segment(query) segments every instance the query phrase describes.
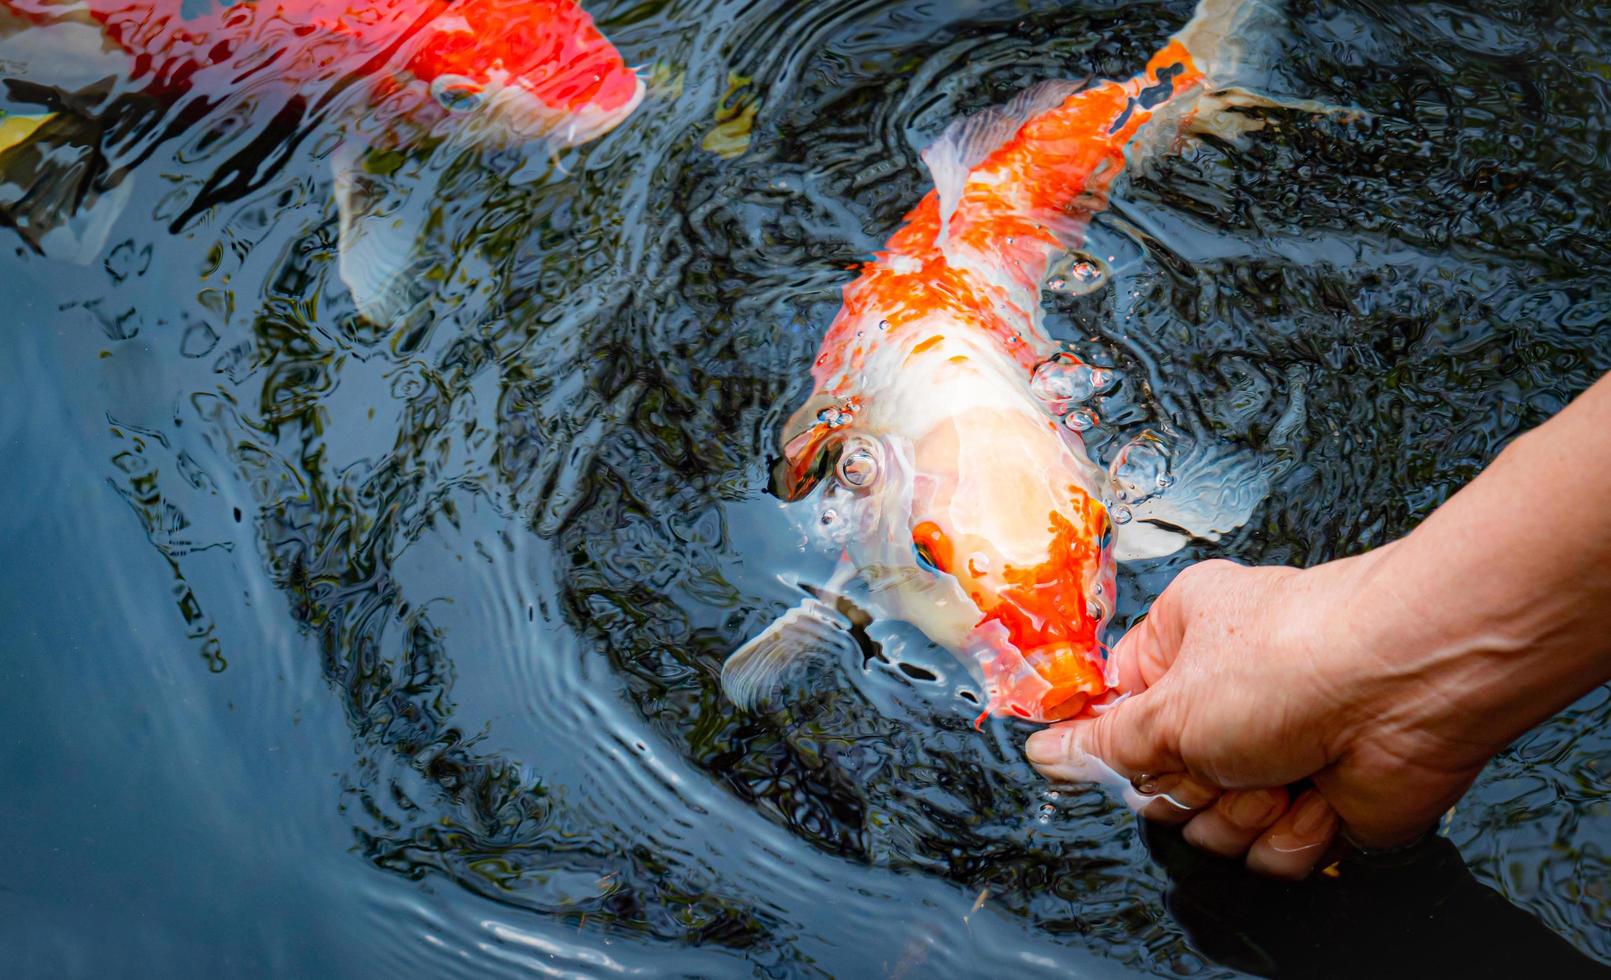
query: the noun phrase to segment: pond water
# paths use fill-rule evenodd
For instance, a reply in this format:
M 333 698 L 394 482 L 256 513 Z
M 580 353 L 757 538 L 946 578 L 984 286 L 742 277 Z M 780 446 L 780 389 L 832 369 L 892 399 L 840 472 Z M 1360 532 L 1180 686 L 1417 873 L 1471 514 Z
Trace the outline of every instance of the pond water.
M 1189 2 L 588 0 L 600 27 L 650 82 L 646 100 L 619 129 L 577 150 L 410 148 L 386 177 L 388 192 L 425 216 L 420 275 L 392 327 L 363 321 L 340 277 L 329 148 L 345 117 L 255 89 L 210 101 L 150 99 L 132 84 L 89 87 L 14 20 L 0 22 L 0 108 L 13 115 L 67 107 L 82 124 L 46 134 L 54 166 L 0 176 L 2 595 L 0 810 L 9 868 L 0 882 L 0 956 L 13 976 L 990 975 L 1313 974 L 1371 968 L 1589 971 L 1611 961 L 1611 690 L 1599 690 L 1500 755 L 1421 853 L 1296 887 L 1252 881 L 1146 828 L 1101 790 L 1052 792 L 1021 758 L 1028 725 L 994 720 L 975 732 L 970 677 L 907 626 L 875 623 L 868 662 L 818 674 L 783 712 L 738 714 L 718 687 L 721 658 L 831 571 L 833 558 L 805 548 L 764 489 L 778 425 L 809 390 L 809 361 L 851 275 L 930 184 L 916 153 L 952 120 L 1043 78 L 1129 75 L 1190 12 Z M 1095 293 L 1045 297 L 1051 331 L 1124 379 L 1095 403 L 1101 459 L 1146 427 L 1204 431 L 1259 453 L 1277 476 L 1250 524 L 1225 541 L 1125 571 L 1115 630 L 1133 620 L 1183 565 L 1215 553 L 1248 562 L 1316 564 L 1402 535 L 1522 433 L 1611 368 L 1610 5 L 1489 1 L 1468 6 L 1299 0 L 1286 88 L 1369 112 L 1359 123 L 1277 112 L 1275 126 L 1238 146 L 1203 142 L 1122 185 L 1088 246 L 1110 273 Z M 123 203 L 74 256 L 35 246 L 15 228 L 98 199 Z M 40 197 L 71 177 L 83 199 Z

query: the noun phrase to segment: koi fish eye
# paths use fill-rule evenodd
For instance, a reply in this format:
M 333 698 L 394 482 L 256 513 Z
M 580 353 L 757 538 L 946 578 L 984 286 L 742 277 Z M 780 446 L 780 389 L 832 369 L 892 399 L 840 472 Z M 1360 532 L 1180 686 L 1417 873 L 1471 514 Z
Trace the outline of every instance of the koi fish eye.
M 453 75 L 442 75 L 432 81 L 430 88 L 432 97 L 445 109 L 451 112 L 464 112 L 473 111 L 484 102 L 485 90 L 483 85 L 463 76 Z
M 913 547 L 917 562 L 924 570 L 934 574 L 947 574 L 951 568 L 952 550 L 950 540 L 939 526 L 932 521 L 923 521 L 913 528 Z

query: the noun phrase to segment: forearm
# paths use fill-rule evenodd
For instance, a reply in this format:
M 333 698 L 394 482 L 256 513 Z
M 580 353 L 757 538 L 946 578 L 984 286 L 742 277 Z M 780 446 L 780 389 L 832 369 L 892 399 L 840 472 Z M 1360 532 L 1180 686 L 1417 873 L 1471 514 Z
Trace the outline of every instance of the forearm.
M 1387 677 L 1428 700 L 1424 709 L 1444 711 L 1447 731 L 1495 750 L 1611 676 L 1611 376 L 1606 376 L 1547 424 L 1517 439 L 1485 472 L 1441 507 L 1410 535 L 1361 561 L 1354 616 Z

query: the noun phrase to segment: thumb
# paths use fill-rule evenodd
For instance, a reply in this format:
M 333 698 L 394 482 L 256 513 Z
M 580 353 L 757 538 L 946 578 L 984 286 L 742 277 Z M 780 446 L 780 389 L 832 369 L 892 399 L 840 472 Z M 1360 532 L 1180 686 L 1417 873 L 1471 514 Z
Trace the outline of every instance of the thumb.
M 1165 691 L 1151 690 L 1120 700 L 1098 716 L 1068 721 L 1031 734 L 1024 747 L 1029 762 L 1048 779 L 1073 782 L 1111 782 L 1115 774 L 1127 784 L 1142 776 L 1184 772 L 1184 766 L 1174 747 L 1174 733 L 1162 729 L 1158 708 Z

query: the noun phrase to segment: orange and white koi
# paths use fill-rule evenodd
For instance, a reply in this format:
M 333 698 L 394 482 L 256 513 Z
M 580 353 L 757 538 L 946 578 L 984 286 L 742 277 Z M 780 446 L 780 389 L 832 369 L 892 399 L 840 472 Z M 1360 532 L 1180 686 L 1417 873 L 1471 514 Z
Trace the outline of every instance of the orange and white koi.
M 127 54 L 126 80 L 134 87 L 171 96 L 191 94 L 217 98 L 243 87 L 269 85 L 309 100 L 354 82 L 369 88 L 364 111 L 406 118 L 428 127 L 444 119 L 472 114 L 497 115 L 504 134 L 525 138 L 551 135 L 571 144 L 599 135 L 623 119 L 643 97 L 644 85 L 575 0 L 257 0 L 190 12 L 181 0 L 92 0 L 66 5 L 50 0 L 0 0 L 0 8 L 39 25 L 69 22 L 96 24 L 105 42 Z
M 1165 448 L 1150 434 L 1124 448 L 1108 473 L 1090 461 L 1069 414 L 1076 400 L 1102 387 L 1110 376 L 1057 346 L 1042 328 L 1039 306 L 1042 283 L 1061 256 L 1083 242 L 1089 222 L 1126 168 L 1176 144 L 1186 129 L 1234 136 L 1261 123 L 1231 108 L 1275 104 L 1322 112 L 1315 102 L 1278 102 L 1234 86 L 1265 8 L 1256 0 L 1202 0 L 1194 17 L 1132 79 L 1094 84 L 1042 83 L 1004 105 L 955 123 L 923 155 L 936 184 L 845 292 L 814 366 L 815 392 L 785 427 L 772 487 L 786 502 L 805 501 L 817 527 L 846 556 L 825 595 L 861 579 L 874 611 L 907 620 L 976 668 L 988 693 L 987 713 L 1045 722 L 1076 716 L 1111 689 L 1100 635 L 1115 606 L 1115 560 L 1167 554 L 1192 537 L 1213 539 L 1244 522 L 1264 490 L 1252 464 L 1165 468 Z M 797 656 L 853 646 L 831 595 L 806 600 L 732 655 L 723 668 L 723 688 L 739 706 L 753 707 Z

